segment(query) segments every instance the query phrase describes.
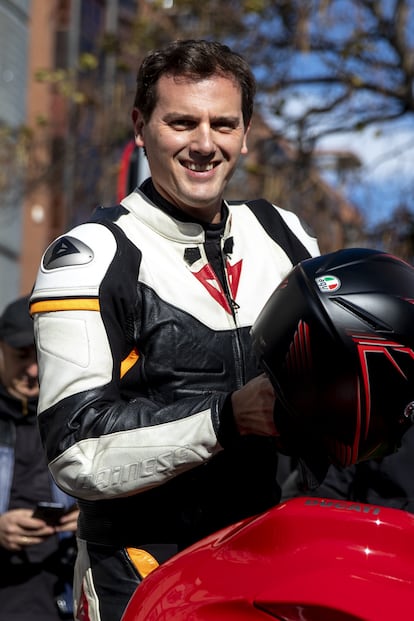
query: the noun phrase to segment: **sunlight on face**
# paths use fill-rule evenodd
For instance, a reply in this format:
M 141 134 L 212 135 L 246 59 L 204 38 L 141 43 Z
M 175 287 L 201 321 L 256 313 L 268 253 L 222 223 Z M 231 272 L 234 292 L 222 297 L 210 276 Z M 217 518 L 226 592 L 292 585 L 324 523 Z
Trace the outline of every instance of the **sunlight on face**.
M 240 155 L 247 153 L 246 137 L 248 129 L 243 122 L 241 94 L 239 85 L 230 78 L 217 75 L 197 82 L 184 77 L 161 76 L 157 86 L 158 98 L 156 106 L 149 121 L 145 123 L 139 110 L 134 110 L 133 117 L 137 136 L 136 145 L 145 148 L 154 185 L 160 194 L 180 209 L 192 216 L 208 222 L 219 222 L 223 192 L 236 167 Z

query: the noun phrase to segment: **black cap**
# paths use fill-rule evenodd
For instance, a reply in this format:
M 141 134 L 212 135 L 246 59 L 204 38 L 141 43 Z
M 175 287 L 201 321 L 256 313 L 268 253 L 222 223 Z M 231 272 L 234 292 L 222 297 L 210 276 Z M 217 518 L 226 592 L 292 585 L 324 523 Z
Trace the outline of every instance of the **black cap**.
M 27 347 L 34 344 L 33 322 L 29 312 L 29 296 L 25 296 L 16 300 L 8 305 L 3 312 L 0 318 L 0 339 L 12 347 L 17 348 Z

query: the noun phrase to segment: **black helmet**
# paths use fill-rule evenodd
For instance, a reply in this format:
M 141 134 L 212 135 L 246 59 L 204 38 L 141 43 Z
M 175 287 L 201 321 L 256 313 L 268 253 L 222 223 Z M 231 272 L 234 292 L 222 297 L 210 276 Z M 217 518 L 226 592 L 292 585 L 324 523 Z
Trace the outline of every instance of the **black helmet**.
M 414 405 L 414 268 L 403 261 L 386 253 L 370 249 L 353 249 L 342 250 L 302 261 L 288 275 L 271 296 L 251 329 L 254 350 L 276 391 L 275 422 L 281 434 L 281 451 L 300 458 L 321 482 L 330 462 L 342 467 L 394 452 L 398 448 L 402 436 L 412 423 Z

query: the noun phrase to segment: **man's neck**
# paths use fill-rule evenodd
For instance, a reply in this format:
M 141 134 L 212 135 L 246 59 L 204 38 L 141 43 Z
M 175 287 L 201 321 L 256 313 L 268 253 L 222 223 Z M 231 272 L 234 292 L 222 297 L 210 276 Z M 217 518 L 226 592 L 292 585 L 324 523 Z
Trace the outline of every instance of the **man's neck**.
M 189 215 L 185 212 L 181 210 L 166 199 L 156 190 L 151 178 L 147 178 L 142 184 L 139 189 L 154 203 L 166 213 L 175 219 L 184 222 L 194 222 L 201 225 L 206 230 L 219 230 L 223 228 L 228 212 L 226 204 L 223 201 L 221 211 L 221 222 L 214 224 L 208 223 Z

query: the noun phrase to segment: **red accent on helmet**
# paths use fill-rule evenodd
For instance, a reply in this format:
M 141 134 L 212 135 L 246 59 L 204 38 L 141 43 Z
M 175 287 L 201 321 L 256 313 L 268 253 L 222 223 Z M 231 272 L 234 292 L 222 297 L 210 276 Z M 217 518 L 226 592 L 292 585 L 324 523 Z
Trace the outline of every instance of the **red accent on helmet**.
M 278 398 L 275 414 L 275 420 L 287 453 L 302 457 L 312 471 L 320 469 L 322 477 L 329 463 L 345 466 L 395 451 L 403 434 L 411 424 L 406 409 L 414 400 L 414 267 L 389 254 L 370 249 L 347 249 L 303 261 L 291 270 L 284 282 L 270 297 L 251 330 L 253 346 L 262 365 L 274 385 Z M 340 285 L 333 292 L 329 285 L 333 280 Z

